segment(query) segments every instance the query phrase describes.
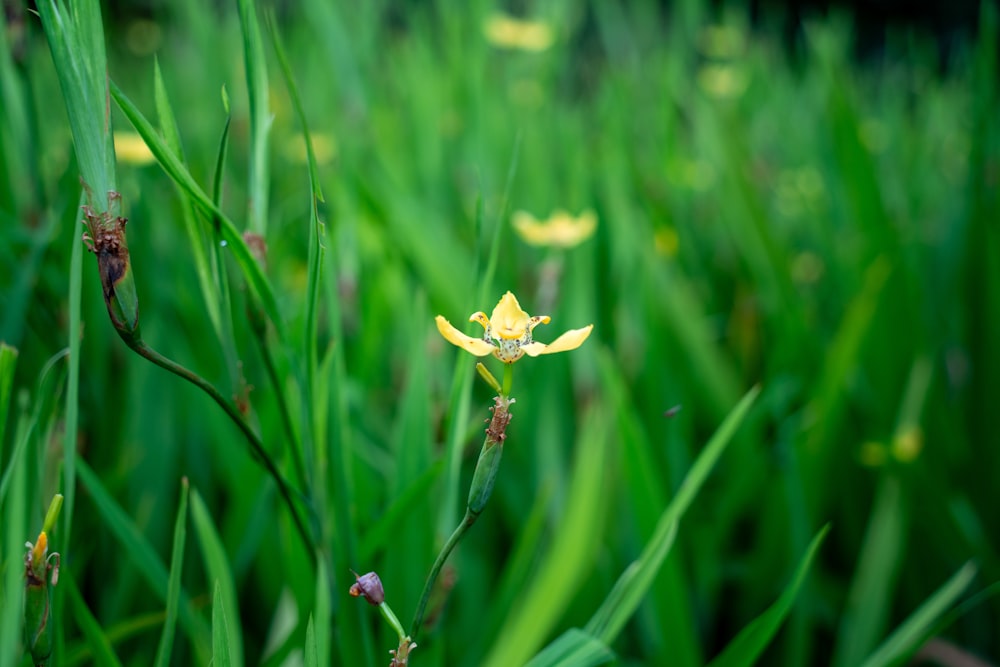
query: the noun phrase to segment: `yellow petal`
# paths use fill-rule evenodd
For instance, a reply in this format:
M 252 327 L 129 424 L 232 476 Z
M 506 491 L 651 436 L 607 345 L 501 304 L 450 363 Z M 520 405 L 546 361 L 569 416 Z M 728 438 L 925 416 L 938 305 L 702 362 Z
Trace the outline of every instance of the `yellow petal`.
M 596 214 L 590 210 L 584 211 L 577 219 L 564 210 L 556 210 L 547 221 L 540 221 L 536 219 L 529 213 L 518 211 L 512 216 L 512 224 L 519 235 L 528 244 L 539 246 L 547 246 L 569 248 L 576 246 L 594 234 L 597 224 Z
M 571 330 L 564 333 L 551 343 L 547 345 L 537 342 L 521 346 L 521 350 L 530 356 L 535 357 L 540 355 L 572 350 L 578 348 L 587 338 L 590 334 L 593 326 L 592 324 L 583 328 Z
M 447 320 L 439 314 L 435 319 L 438 329 L 442 336 L 451 343 L 477 356 L 486 356 L 494 351 L 494 346 L 479 338 L 474 338 L 467 335 L 458 330 Z
M 522 310 L 516 298 L 511 292 L 507 291 L 493 311 L 489 321 L 494 335 L 506 339 L 514 339 L 521 338 L 529 328 L 531 318 L 526 312 Z

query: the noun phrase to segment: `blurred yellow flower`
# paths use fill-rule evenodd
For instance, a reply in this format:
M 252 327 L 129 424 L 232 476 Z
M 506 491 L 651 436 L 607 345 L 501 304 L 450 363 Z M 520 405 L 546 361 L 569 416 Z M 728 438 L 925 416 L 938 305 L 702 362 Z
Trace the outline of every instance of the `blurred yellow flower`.
M 310 135 L 313 150 L 317 165 L 324 165 L 329 163 L 337 156 L 337 144 L 335 139 L 332 135 L 324 133 L 316 133 Z M 306 163 L 308 158 L 305 136 L 300 132 L 291 136 L 284 146 L 285 155 L 290 161 L 298 163 Z
M 134 132 L 114 132 L 113 136 L 115 152 L 118 159 L 124 163 L 138 165 L 146 165 L 154 162 L 155 158 L 146 144 L 140 135 Z
M 744 70 L 734 65 L 712 64 L 702 66 L 697 75 L 698 84 L 705 93 L 714 98 L 722 100 L 728 100 L 740 97 L 746 89 L 749 83 L 748 77 Z
M 670 226 L 658 229 L 654 234 L 654 247 L 658 254 L 668 257 L 675 257 L 679 249 L 679 237 L 675 228 Z
M 484 24 L 484 32 L 488 41 L 496 47 L 533 52 L 539 52 L 548 49 L 553 41 L 553 32 L 549 25 L 543 22 L 519 19 L 498 12 L 491 15 Z
M 446 319 L 438 314 L 436 318 L 437 327 L 443 338 L 477 356 L 493 355 L 505 363 L 511 364 L 527 354 L 531 357 L 576 349 L 584 342 L 591 332 L 593 325 L 567 331 L 549 345 L 533 341 L 532 331 L 539 323 L 546 324 L 551 320 L 548 316 L 531 316 L 522 310 L 515 296 L 509 290 L 500 300 L 489 318 L 482 312 L 475 312 L 468 320 L 480 323 L 485 331 L 482 338 L 474 338 L 459 331 Z
M 919 426 L 909 426 L 898 433 L 893 439 L 891 446 L 891 450 L 894 457 L 902 463 L 909 463 L 914 461 L 919 455 L 923 447 L 923 433 Z
M 596 229 L 597 223 L 596 214 L 590 210 L 584 211 L 579 217 L 575 218 L 565 211 L 557 210 L 545 221 L 538 220 L 532 215 L 524 211 L 515 212 L 512 219 L 512 224 L 519 235 L 525 242 L 532 245 L 568 248 L 576 246 L 592 236 Z

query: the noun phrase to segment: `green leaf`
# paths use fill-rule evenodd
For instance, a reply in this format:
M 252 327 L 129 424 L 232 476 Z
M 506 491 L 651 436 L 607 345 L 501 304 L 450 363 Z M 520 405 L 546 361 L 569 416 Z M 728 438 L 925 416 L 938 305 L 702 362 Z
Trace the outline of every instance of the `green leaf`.
M 18 353 L 17 349 L 0 341 L 0 460 L 2 460 L 4 435 L 6 431 L 7 419 L 9 412 L 10 395 L 17 361 Z
M 883 667 L 900 664 L 918 650 L 927 638 L 932 627 L 960 596 L 976 575 L 977 568 L 970 560 L 933 594 L 905 621 L 863 662 L 862 667 Z
M 608 663 L 614 659 L 614 654 L 600 640 L 584 631 L 577 628 L 570 628 L 527 663 L 526 667 L 590 667 Z
M 586 415 L 580 429 L 581 437 L 576 449 L 575 461 L 565 504 L 566 510 L 533 579 L 515 603 L 484 664 L 494 667 L 522 664 L 531 657 L 564 612 L 574 594 L 586 578 L 601 539 L 600 520 L 604 513 L 604 495 L 595 491 L 605 485 L 606 460 L 610 438 L 608 417 L 603 411 L 593 410 Z
M 313 619 L 312 615 L 310 614 L 307 624 L 303 659 L 304 667 L 318 667 L 321 665 L 330 664 L 327 662 L 323 662 L 318 658 L 317 643 L 315 635 Z
M 139 574 L 149 585 L 160 600 L 166 602 L 168 597 L 169 577 L 163 562 L 143 534 L 111 497 L 87 463 L 82 458 L 79 462 L 78 477 L 94 503 L 106 526 L 121 545 L 121 551 L 116 552 L 115 557 L 125 556 L 135 565 Z M 207 625 L 194 611 L 187 597 L 183 595 L 179 611 L 181 623 L 193 641 L 196 654 L 200 662 L 208 662 L 209 631 Z
M 266 236 L 269 214 L 268 207 L 268 138 L 271 122 L 271 115 L 268 109 L 269 88 L 260 28 L 253 0 L 238 0 L 237 4 L 240 17 L 241 33 L 243 38 L 245 71 L 249 104 L 250 136 L 250 156 L 248 182 L 249 190 L 249 226 L 252 232 Z
M 213 658 L 212 663 L 213 667 L 231 667 L 234 663 L 230 652 L 231 642 L 231 635 L 228 628 L 227 612 L 219 582 L 217 580 L 214 587 L 212 615 L 212 638 Z
M 313 653 L 319 665 L 331 665 L 331 649 L 332 639 L 330 631 L 332 624 L 332 616 L 330 594 L 331 589 L 329 572 L 325 560 L 319 559 L 318 571 L 316 581 L 316 594 L 315 615 L 317 630 L 315 629 Z M 310 614 L 310 628 L 313 628 L 313 616 Z M 307 634 L 307 648 L 309 643 Z
M 585 628 L 588 633 L 607 644 L 611 644 L 638 607 L 671 548 L 679 522 L 745 417 L 760 389 L 754 386 L 733 409 L 709 441 L 689 471 L 674 498 L 663 511 L 653 535 L 639 559 L 626 568 L 610 593 Z
M 101 625 L 93 615 L 79 591 L 72 576 L 68 573 L 64 573 L 59 582 L 60 587 L 65 586 L 67 600 L 72 614 L 85 639 L 91 650 L 93 663 L 101 667 L 120 667 L 122 663 L 118 659 Z
M 152 126 L 130 99 L 118 87 L 113 81 L 109 81 L 111 94 L 116 103 L 138 132 L 166 172 L 192 199 L 208 216 L 217 218 L 221 225 L 221 234 L 252 289 L 260 300 L 263 308 L 281 335 L 284 329 L 277 304 L 271 286 L 259 264 L 253 256 L 243 236 L 232 222 L 198 185 L 178 157 L 171 151 Z
M 167 667 L 170 663 L 170 657 L 174 641 L 175 629 L 178 611 L 181 599 L 181 581 L 183 566 L 184 549 L 186 540 L 186 527 L 189 484 L 185 477 L 181 485 L 181 492 L 175 525 L 170 574 L 168 582 L 166 605 L 166 616 L 155 661 L 155 667 Z
M 218 656 L 216 617 L 215 613 L 219 606 L 218 599 L 220 595 L 225 609 L 235 612 L 239 609 L 235 586 L 225 551 L 214 525 L 211 514 L 195 488 L 191 493 L 191 511 L 193 524 L 201 547 L 203 558 L 210 580 L 215 581 L 216 591 L 216 601 L 213 612 L 213 645 Z M 227 662 L 239 666 L 243 664 L 241 631 L 238 616 L 223 618 L 228 640 Z
M 176 183 L 175 188 L 182 199 L 181 215 L 188 238 L 192 259 L 210 321 L 218 337 L 223 340 L 222 317 L 223 307 L 220 303 L 220 298 L 214 287 L 212 270 L 206 250 L 203 235 L 194 214 L 193 207 L 186 192 Z M 154 59 L 154 99 L 157 117 L 166 145 L 181 163 L 185 163 L 185 159 L 179 131 L 163 78 L 158 59 Z
M 710 664 L 709 667 L 748 667 L 754 664 L 771 641 L 791 609 L 818 549 L 829 529 L 828 524 L 814 537 L 798 566 L 792 580 L 775 603 L 745 627 Z
M 852 667 L 859 664 L 876 646 L 879 638 L 883 636 L 888 624 L 895 585 L 903 562 L 906 509 L 903 502 L 899 479 L 885 476 L 879 485 L 853 579 L 851 583 L 842 617 L 832 664 L 838 667 Z

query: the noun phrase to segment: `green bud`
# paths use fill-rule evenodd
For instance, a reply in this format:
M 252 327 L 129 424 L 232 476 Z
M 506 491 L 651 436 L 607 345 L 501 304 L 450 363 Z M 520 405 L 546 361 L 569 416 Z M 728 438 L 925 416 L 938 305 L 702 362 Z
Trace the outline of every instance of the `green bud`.
M 468 508 L 474 514 L 478 515 L 484 508 L 492 493 L 502 456 L 503 446 L 506 436 L 505 432 L 512 416 L 509 411 L 509 407 L 516 400 L 502 396 L 498 396 L 494 398 L 495 405 L 491 409 L 493 415 L 486 430 L 486 437 L 476 467 L 470 489 L 468 501 Z
M 49 623 L 52 600 L 52 589 L 58 581 L 59 553 L 48 554 L 47 535 L 42 530 L 35 544 L 25 543 L 28 550 L 25 556 L 25 590 L 23 611 L 25 642 L 35 664 L 44 665 L 52 654 L 52 631 Z M 51 586 L 48 574 L 51 573 Z

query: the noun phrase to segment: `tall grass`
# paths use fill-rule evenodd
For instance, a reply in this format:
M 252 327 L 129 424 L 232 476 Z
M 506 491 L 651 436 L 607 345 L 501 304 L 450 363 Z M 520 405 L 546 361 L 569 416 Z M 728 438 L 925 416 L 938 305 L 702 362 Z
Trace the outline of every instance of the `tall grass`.
M 485 27 L 497 16 L 491 3 L 341 6 L 317 0 L 276 8 L 247 1 L 211 8 L 188 0 L 152 16 L 100 14 L 98 2 L 49 2 L 6 18 L 0 36 L 0 229 L 0 416 L 1 667 L 30 664 L 21 639 L 24 541 L 35 540 L 49 499 L 61 492 L 67 501 L 48 547 L 63 557 L 52 610 L 53 664 L 384 664 L 399 638 L 373 607 L 347 594 L 356 573 L 379 572 L 388 603 L 406 626 L 439 550 L 461 516 L 491 399 L 470 356 L 439 338 L 435 314 L 458 325 L 511 289 L 528 312 L 552 316 L 534 335 L 546 343 L 568 328 L 596 325 L 580 350 L 516 362 L 512 414 L 493 498 L 442 569 L 412 656 L 413 665 L 630 665 L 899 665 L 932 637 L 984 658 L 1000 657 L 996 480 L 1000 470 L 990 407 L 1000 391 L 998 246 L 997 12 L 984 2 L 977 32 L 942 65 L 928 40 L 916 33 L 889 40 L 883 56 L 855 61 L 848 23 L 832 16 L 807 23 L 794 60 L 766 27 L 751 29 L 744 13 L 682 2 L 668 14 L 656 2 L 530 4 L 528 17 L 551 32 L 539 51 L 500 46 Z M 81 242 L 81 176 L 99 202 L 120 191 L 144 342 L 202 379 L 200 389 L 135 355 L 110 326 L 96 264 Z M 570 249 L 525 244 L 509 223 L 519 209 L 544 219 L 557 210 L 597 212 L 596 235 Z M 148 162 L 125 150 L 125 134 L 141 135 Z

